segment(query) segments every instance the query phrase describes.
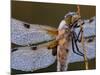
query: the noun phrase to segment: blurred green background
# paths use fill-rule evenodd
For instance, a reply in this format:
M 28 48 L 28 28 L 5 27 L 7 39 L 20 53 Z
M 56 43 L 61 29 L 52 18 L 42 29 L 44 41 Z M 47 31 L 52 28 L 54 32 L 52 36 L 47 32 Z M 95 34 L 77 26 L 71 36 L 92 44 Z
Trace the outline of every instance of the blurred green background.
M 72 11 L 76 12 L 77 10 L 77 5 L 68 4 L 64 4 L 48 3 L 33 2 L 17 1 L 12 1 L 11 4 L 11 17 L 14 18 L 30 23 L 37 24 L 45 25 L 49 25 L 57 28 L 60 22 L 63 18 L 66 13 L 67 15 L 67 13 Z M 96 6 L 80 5 L 82 19 L 86 19 L 90 18 L 94 16 L 96 16 Z M 84 70 L 85 68 L 84 63 L 82 62 L 75 62 L 77 63 L 73 63 L 69 64 L 68 70 L 70 71 L 77 70 Z M 50 72 L 55 72 L 56 70 L 56 61 L 54 64 L 44 69 L 38 70 L 33 72 L 35 73 Z M 89 60 L 89 69 L 95 69 L 96 67 L 95 58 L 91 60 Z M 12 73 L 12 74 L 27 73 L 32 73 L 30 72 L 25 72 L 17 70 L 11 69 Z

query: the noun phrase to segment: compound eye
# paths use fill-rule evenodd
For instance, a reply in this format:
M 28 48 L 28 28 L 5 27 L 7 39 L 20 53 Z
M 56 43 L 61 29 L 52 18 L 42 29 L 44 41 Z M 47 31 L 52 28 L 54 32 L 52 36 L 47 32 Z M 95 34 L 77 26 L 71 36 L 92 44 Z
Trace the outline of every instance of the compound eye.
M 67 24 L 67 25 L 71 25 L 72 23 L 71 19 L 72 21 L 72 16 L 67 16 L 69 17 L 65 18 L 65 20 Z

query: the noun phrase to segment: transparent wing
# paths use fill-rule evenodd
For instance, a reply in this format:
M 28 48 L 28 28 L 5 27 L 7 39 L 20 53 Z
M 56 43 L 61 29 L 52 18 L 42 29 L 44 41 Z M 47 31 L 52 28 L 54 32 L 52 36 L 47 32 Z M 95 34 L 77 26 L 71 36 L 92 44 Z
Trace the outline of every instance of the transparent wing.
M 84 20 L 83 29 L 84 33 L 84 37 L 88 37 L 91 36 L 96 35 L 96 17 L 92 17 L 92 18 L 88 20 Z M 76 28 L 76 32 L 77 34 L 80 30 L 80 28 Z
M 52 52 L 51 52 L 52 50 L 48 50 L 46 47 L 42 47 L 34 51 L 30 47 L 22 47 L 22 48 L 20 48 L 17 51 L 12 52 L 11 60 L 12 59 L 11 62 L 12 64 L 11 64 L 11 68 L 16 69 L 16 70 L 22 70 L 22 71 L 33 71 L 38 69 L 44 68 L 52 64 L 52 63 L 54 63 L 54 62 L 56 59 L 54 56 L 52 56 Z M 51 28 L 51 29 L 49 27 L 41 26 L 40 25 L 32 25 L 30 24 L 30 29 L 28 29 L 23 26 L 23 23 L 25 23 L 26 22 L 19 21 L 14 19 L 11 19 L 14 20 L 12 21 L 12 33 L 11 33 L 12 34 L 11 37 L 12 37 L 12 42 L 19 45 L 26 45 L 32 43 L 33 44 L 34 43 L 34 44 L 39 42 L 41 42 L 42 39 L 42 42 L 45 41 L 45 40 L 48 41 L 48 37 L 50 37 L 50 39 L 49 40 L 52 40 L 53 38 L 55 38 L 55 35 L 56 33 L 55 32 L 54 29 Z M 92 22 L 89 22 L 89 20 L 85 20 L 85 23 L 83 28 L 84 28 L 84 37 L 85 37 L 85 42 L 84 43 L 85 43 L 85 48 L 87 50 L 87 57 L 88 57 L 88 59 L 91 59 L 95 57 L 95 51 L 96 49 L 95 48 L 96 48 L 96 39 L 95 39 L 95 36 L 96 34 L 95 34 L 95 28 L 97 27 L 95 25 L 97 24 L 95 23 L 96 21 L 95 21 L 95 17 L 93 18 L 94 19 Z M 71 52 L 70 52 L 69 61 L 71 64 L 72 62 L 83 61 L 84 60 L 83 57 L 80 56 L 73 53 L 73 51 L 71 50 L 72 49 L 70 44 L 70 50 Z M 81 43 L 78 43 L 78 45 L 81 52 L 83 52 L 82 46 Z M 42 37 L 44 37 L 45 35 L 49 35 L 46 38 L 42 38 Z M 76 31 L 78 33 L 79 29 L 76 29 Z M 40 38 L 40 40 L 37 42 L 36 40 L 38 40 L 38 38 Z M 24 41 L 22 37 L 25 36 L 24 38 L 25 38 Z M 28 34 L 30 34 L 30 36 L 27 37 Z M 32 39 L 32 42 L 28 40 Z M 44 33 L 41 35 L 41 33 Z M 40 37 L 38 35 L 41 35 Z M 31 34 L 32 32 L 33 34 Z M 52 33 L 54 33 L 54 35 Z M 30 37 L 32 35 L 32 37 Z M 27 37 L 26 39 L 25 37 Z M 25 39 L 27 40 L 25 41 Z M 92 39 L 92 42 L 91 39 Z M 39 32 L 41 32 L 39 33 Z M 53 35 L 53 37 L 52 36 Z M 28 38 L 30 38 L 28 39 Z M 34 41 L 36 41 L 34 42 Z M 40 30 L 40 31 L 39 30 Z M 38 31 L 39 31 L 39 32 Z M 54 31 L 54 32 L 53 31 Z M 26 35 L 26 36 L 25 35 Z M 36 35 L 37 35 L 37 36 Z M 94 37 L 93 37 L 94 36 Z M 41 37 L 41 38 L 40 37 Z M 48 60 L 49 59 L 49 60 Z M 45 63 L 45 64 L 44 64 Z
M 11 42 L 18 45 L 23 45 L 36 44 L 42 42 L 51 40 L 55 38 L 56 29 L 48 26 L 39 25 L 33 24 L 29 24 L 25 22 L 17 20 L 12 18 L 11 21 Z
M 18 50 L 12 52 L 11 55 L 11 68 L 18 70 L 25 71 L 34 71 L 39 69 L 48 67 L 49 66 L 55 62 L 56 58 L 56 57 L 52 55 L 52 50 L 49 50 L 45 47 L 40 48 L 35 50 L 32 50 L 31 47 L 19 47 Z
M 88 41 L 84 42 L 85 46 L 85 48 L 87 51 L 87 55 L 88 59 L 90 59 L 95 58 L 96 54 L 96 43 L 94 38 L 94 41 L 90 42 L 86 42 Z M 70 58 L 68 59 L 70 59 L 70 63 L 74 62 L 83 61 L 84 61 L 83 57 L 75 54 L 76 53 L 73 53 L 72 49 L 71 52 Z M 81 52 L 83 53 L 83 49 L 81 43 L 78 43 L 78 46 Z M 72 48 L 70 47 L 71 50 Z
M 94 17 L 90 19 L 93 21 L 91 23 L 90 20 L 86 20 L 84 21 L 85 23 L 83 26 L 84 36 L 84 40 L 85 48 L 87 51 L 87 55 L 88 59 L 91 59 L 96 57 L 96 18 Z M 72 50 L 71 51 L 72 54 L 70 56 L 70 62 L 84 61 L 83 57 L 80 56 L 73 53 Z M 83 51 L 82 44 L 80 43 L 78 43 L 79 48 L 82 53 Z M 76 29 L 77 34 L 79 31 L 79 29 Z M 71 50 L 73 48 L 70 47 Z

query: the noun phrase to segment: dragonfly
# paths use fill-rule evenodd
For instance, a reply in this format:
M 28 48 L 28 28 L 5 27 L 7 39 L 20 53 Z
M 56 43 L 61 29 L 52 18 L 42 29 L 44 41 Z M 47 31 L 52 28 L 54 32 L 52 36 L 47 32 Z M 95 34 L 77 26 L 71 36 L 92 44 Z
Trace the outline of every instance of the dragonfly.
M 60 23 L 58 27 L 58 29 L 47 25 L 32 24 L 13 18 L 11 20 L 11 43 L 16 45 L 16 47 L 12 48 L 11 51 L 11 68 L 14 69 L 24 71 L 34 71 L 40 69 L 45 68 L 49 66 L 55 62 L 57 59 L 57 71 L 63 71 L 67 70 L 68 66 L 69 63 L 78 62 L 78 61 L 82 61 L 84 60 L 82 56 L 84 55 L 82 46 L 81 41 L 81 32 L 80 25 L 82 25 L 84 33 L 84 41 L 85 47 L 87 51 L 87 55 L 86 53 L 88 59 L 91 59 L 97 57 L 95 56 L 96 40 L 96 18 L 95 16 L 89 19 L 85 20 L 80 18 L 76 12 L 70 12 L 65 15 L 63 20 Z M 68 50 L 64 50 L 66 52 L 63 52 L 63 49 L 59 52 L 67 53 L 67 52 L 69 53 L 64 55 L 65 59 L 62 58 L 63 54 L 60 57 L 58 51 L 59 50 L 58 46 L 60 47 L 58 43 L 59 39 L 59 37 L 62 38 L 63 37 L 67 34 L 66 33 L 69 33 L 65 39 L 68 39 L 69 42 L 67 43 L 69 44 L 67 48 L 66 49 Z M 64 31 L 65 29 L 65 35 L 61 35 L 59 36 L 60 33 L 59 32 L 60 29 L 62 29 L 65 28 Z M 63 59 L 64 61 L 64 65 L 62 64 Z M 66 45 L 65 47 L 68 45 L 66 44 L 64 45 Z M 70 38 L 71 36 L 71 40 Z M 61 57 L 61 61 L 60 60 Z

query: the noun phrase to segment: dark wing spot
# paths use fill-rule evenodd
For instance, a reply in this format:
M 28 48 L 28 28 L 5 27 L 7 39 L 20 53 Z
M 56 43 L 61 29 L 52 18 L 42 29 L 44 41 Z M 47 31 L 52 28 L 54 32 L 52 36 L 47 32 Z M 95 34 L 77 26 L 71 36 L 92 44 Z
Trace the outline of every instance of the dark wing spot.
M 53 48 L 52 51 L 52 55 L 55 56 L 57 55 L 57 46 Z
M 33 50 L 37 50 L 37 46 L 34 46 L 30 48 Z
M 87 42 L 89 42 L 87 43 L 93 42 L 93 38 L 89 38 Z
M 17 51 L 19 49 L 15 48 L 10 51 L 12 52 Z
M 24 27 L 29 29 L 30 27 L 30 25 L 28 24 L 24 24 Z
M 94 21 L 94 19 L 90 19 L 89 22 L 90 23 Z
M 69 51 L 69 49 L 66 49 L 67 54 Z

